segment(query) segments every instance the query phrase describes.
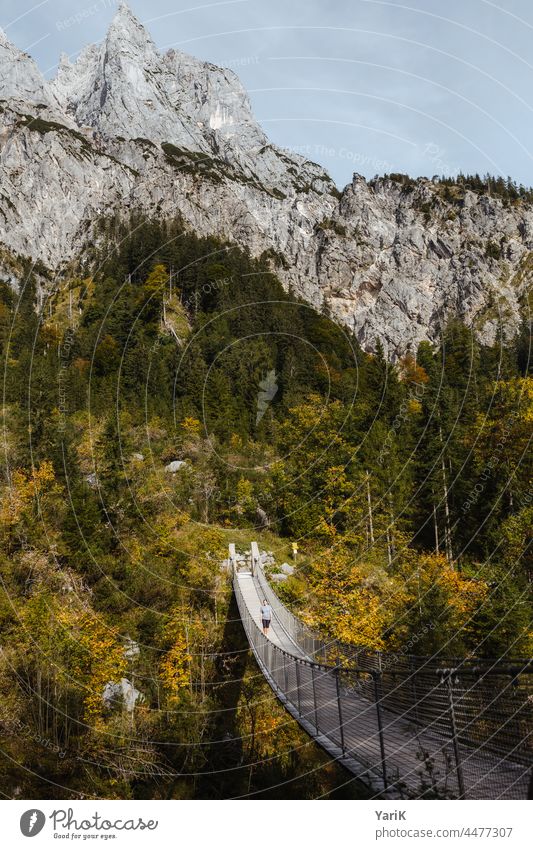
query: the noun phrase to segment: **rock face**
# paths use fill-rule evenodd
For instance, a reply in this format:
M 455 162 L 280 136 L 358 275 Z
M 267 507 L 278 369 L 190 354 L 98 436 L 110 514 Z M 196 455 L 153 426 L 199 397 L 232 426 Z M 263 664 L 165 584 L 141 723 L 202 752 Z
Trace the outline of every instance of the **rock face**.
M 23 108 L 28 106 L 32 113 L 36 110 L 50 119 L 54 118 L 64 120 L 63 111 L 52 90 L 45 80 L 31 57 L 19 49 L 8 40 L 4 32 L 0 29 L 0 102 L 10 101 L 13 107 Z
M 466 191 L 461 198 L 446 199 L 441 186 L 423 178 L 406 185 L 388 178 L 369 182 L 358 176 L 340 194 L 323 168 L 271 144 L 253 116 L 247 95 L 234 73 L 173 50 L 162 54 L 125 4 L 121 5 L 102 45 L 87 47 L 73 64 L 63 56 L 55 79 L 48 84 L 31 59 L 0 34 L 0 163 L 0 239 L 11 254 L 31 257 L 59 274 L 67 262 L 80 257 L 86 244 L 97 238 L 97 218 L 116 211 L 168 218 L 179 215 L 201 235 L 214 234 L 234 241 L 258 256 L 266 250 L 281 281 L 319 309 L 326 304 L 332 316 L 354 329 L 363 347 L 371 350 L 379 338 L 391 356 L 424 339 L 434 340 L 445 317 L 455 313 L 476 327 L 482 339 L 492 341 L 501 318 L 510 333 L 519 321 L 519 306 L 533 274 L 533 210 L 523 203 L 507 208 L 499 200 Z
M 125 710 L 130 713 L 135 709 L 136 703 L 138 700 L 141 704 L 145 699 L 142 693 L 134 687 L 132 683 L 126 678 L 121 678 L 119 682 L 108 682 L 105 686 L 102 696 L 102 698 L 107 707 L 112 708 L 122 703 Z

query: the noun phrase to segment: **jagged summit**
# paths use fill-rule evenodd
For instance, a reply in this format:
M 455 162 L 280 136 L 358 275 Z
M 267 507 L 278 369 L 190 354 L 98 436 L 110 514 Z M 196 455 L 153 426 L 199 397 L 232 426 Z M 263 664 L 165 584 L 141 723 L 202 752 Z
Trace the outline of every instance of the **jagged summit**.
M 481 337 L 490 342 L 502 322 L 511 330 L 518 325 L 520 307 L 533 277 L 533 210 L 527 202 L 505 208 L 500 200 L 467 190 L 451 195 L 430 180 L 369 182 L 357 176 L 340 194 L 323 168 L 271 143 L 253 115 L 249 99 L 236 74 L 173 49 L 162 53 L 126 3 L 120 4 L 102 43 L 86 46 L 74 62 L 62 53 L 55 79 L 47 83 L 31 58 L 0 35 L 0 95 L 3 126 L 0 130 L 0 210 L 3 248 L 39 260 L 55 271 L 83 254 L 87 244 L 99 240 L 99 217 L 134 212 L 166 219 L 178 215 L 201 235 L 214 235 L 237 242 L 256 256 L 264 253 L 284 284 L 319 309 L 326 305 L 333 316 L 354 330 L 363 346 L 372 350 L 378 337 L 391 355 L 426 338 L 435 339 L 447 315 L 457 314 L 477 328 Z
M 132 10 L 127 0 L 118 0 L 117 6 L 117 10 L 114 17 L 116 18 L 121 16 L 124 18 L 132 20 L 136 24 L 140 23 L 139 22 Z
M 56 118 L 61 118 L 61 107 L 47 82 L 41 73 L 31 56 L 14 45 L 9 39 L 4 31 L 0 28 L 0 100 L 13 102 L 27 105 L 34 109 L 38 107 L 49 111 L 50 115 Z
M 197 59 L 173 48 L 161 54 L 148 32 L 126 4 L 120 4 L 102 44 L 85 47 L 75 63 L 61 59 L 51 90 L 66 113 L 74 118 L 78 125 L 91 127 L 105 138 L 148 139 L 223 159 L 250 179 L 257 179 L 264 185 L 289 189 L 294 180 L 287 168 L 307 168 L 303 157 L 293 156 L 288 163 L 278 155 L 254 117 L 247 94 L 234 72 Z M 318 166 L 309 166 L 308 183 L 320 174 L 329 181 Z
M 208 150 L 212 148 L 211 140 L 206 140 L 207 131 L 238 126 L 240 120 L 255 124 L 247 97 L 236 75 L 173 49 L 164 54 L 159 53 L 151 36 L 126 3 L 122 2 L 113 17 L 104 40 L 100 45 L 88 45 L 74 63 L 62 56 L 52 88 L 65 109 L 81 124 L 91 126 L 110 137 L 119 135 L 126 138 L 147 138 L 154 141 L 166 141 L 194 150 Z M 265 137 L 261 132 L 260 139 L 264 143 Z
M 130 44 L 135 43 L 150 43 L 155 51 L 155 45 L 148 31 L 135 15 L 128 4 L 124 2 L 120 2 L 117 11 L 112 19 L 107 33 L 106 40 L 111 43 L 115 38 Z

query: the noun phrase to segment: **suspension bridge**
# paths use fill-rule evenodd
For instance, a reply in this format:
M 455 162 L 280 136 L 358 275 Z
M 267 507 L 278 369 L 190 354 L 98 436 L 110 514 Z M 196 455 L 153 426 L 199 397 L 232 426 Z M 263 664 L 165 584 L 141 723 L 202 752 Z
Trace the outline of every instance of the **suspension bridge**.
M 311 630 L 282 603 L 269 584 L 262 567 L 258 545 L 254 542 L 245 564 L 237 557 L 234 544 L 229 547 L 234 589 L 244 630 L 258 665 L 280 702 L 298 723 L 326 752 L 370 788 L 371 792 L 380 797 L 403 798 L 527 799 L 533 770 L 533 660 L 505 662 L 475 659 L 444 660 L 402 653 L 388 654 L 361 650 L 325 640 Z M 261 632 L 260 607 L 264 598 L 272 607 L 273 617 L 268 637 Z

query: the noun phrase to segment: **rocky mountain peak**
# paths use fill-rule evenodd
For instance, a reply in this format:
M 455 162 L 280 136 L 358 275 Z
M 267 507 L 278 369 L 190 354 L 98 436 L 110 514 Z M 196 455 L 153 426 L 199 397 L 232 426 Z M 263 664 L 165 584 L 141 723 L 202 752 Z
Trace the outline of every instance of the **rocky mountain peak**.
M 476 327 L 482 340 L 491 341 L 503 323 L 511 332 L 517 327 L 533 274 L 533 206 L 530 196 L 505 202 L 477 191 L 397 175 L 369 181 L 357 174 L 341 194 L 322 167 L 271 143 L 254 117 L 246 91 L 233 71 L 199 60 L 174 48 L 162 53 L 125 2 L 121 4 L 102 43 L 85 47 L 74 62 L 62 54 L 55 79 L 48 84 L 31 58 L 0 35 L 0 92 L 3 125 L 0 129 L 0 206 L 4 249 L 37 259 L 56 272 L 65 262 L 81 258 L 88 243 L 97 240 L 99 216 L 135 213 L 162 218 L 180 217 L 201 235 L 214 235 L 237 242 L 256 256 L 264 253 L 284 284 L 317 308 L 327 307 L 332 315 L 355 332 L 363 346 L 371 350 L 379 338 L 392 356 L 425 339 L 436 339 L 443 323 L 452 313 Z
M 156 52 L 156 47 L 148 31 L 134 14 L 127 3 L 120 3 L 120 4 L 109 26 L 105 41 L 108 46 L 112 45 L 117 47 L 120 51 L 130 53 L 132 48 L 139 50 L 147 47 Z M 138 58 L 142 58 L 141 54 Z
M 159 52 L 149 34 L 126 4 L 122 4 L 113 19 L 103 43 L 86 47 L 74 63 L 62 59 L 51 88 L 64 110 L 81 127 L 91 127 L 104 139 L 142 139 L 201 154 L 225 163 L 242 178 L 281 192 L 294 194 L 296 184 L 309 185 L 318 179 L 331 187 L 331 181 L 322 169 L 298 156 L 287 156 L 270 144 L 264 132 L 254 117 L 248 95 L 234 72 L 197 59 L 176 49 Z
M 91 126 L 110 137 L 121 135 L 127 138 L 139 136 L 150 137 L 143 126 L 146 108 L 152 107 L 163 113 L 161 98 L 156 94 L 158 55 L 151 37 L 126 4 L 121 4 L 111 23 L 102 45 L 91 45 L 85 48 L 74 63 L 60 62 L 52 87 L 58 98 L 80 125 Z M 145 129 L 153 131 L 153 123 Z
M 75 63 L 61 62 L 52 88 L 58 98 L 80 125 L 91 126 L 108 138 L 121 137 L 128 139 L 143 138 L 153 141 L 170 143 L 190 150 L 207 152 L 213 149 L 212 131 L 224 131 L 241 123 L 243 110 L 245 123 L 254 123 L 245 93 L 234 75 L 175 50 L 160 54 L 146 29 L 135 16 L 127 4 L 123 3 L 115 14 L 103 43 L 85 48 Z
M 56 117 L 60 117 L 61 108 L 49 85 L 41 73 L 31 56 L 14 45 L 9 39 L 4 31 L 0 29 L 0 100 L 25 106 L 30 114 L 34 114 L 36 107 L 47 110 Z

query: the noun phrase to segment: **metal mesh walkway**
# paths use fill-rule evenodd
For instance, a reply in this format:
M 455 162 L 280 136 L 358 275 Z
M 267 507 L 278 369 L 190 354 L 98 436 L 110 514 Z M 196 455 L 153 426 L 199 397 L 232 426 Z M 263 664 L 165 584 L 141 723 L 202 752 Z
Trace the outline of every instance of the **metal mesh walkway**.
M 516 661 L 511 665 L 461 660 L 436 663 L 434 659 L 363 652 L 334 643 L 325 643 L 283 605 L 268 583 L 257 560 L 252 572 L 234 570 L 234 588 L 244 629 L 259 666 L 281 702 L 306 731 L 336 759 L 378 793 L 395 797 L 493 799 L 527 799 L 529 779 L 533 766 L 533 733 L 532 662 Z M 268 638 L 263 635 L 260 624 L 260 604 L 265 597 L 273 608 L 273 619 Z

